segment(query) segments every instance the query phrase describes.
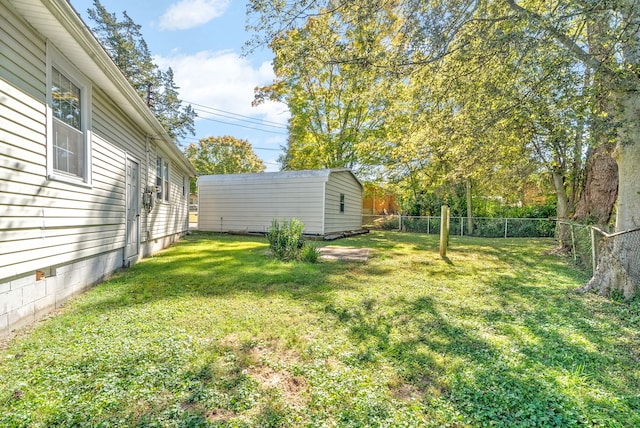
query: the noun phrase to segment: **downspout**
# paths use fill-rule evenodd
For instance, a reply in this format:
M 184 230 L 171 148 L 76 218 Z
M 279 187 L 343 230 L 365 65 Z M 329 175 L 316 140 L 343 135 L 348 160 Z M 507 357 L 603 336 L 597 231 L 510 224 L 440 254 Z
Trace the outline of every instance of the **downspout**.
M 188 174 L 186 176 L 183 172 L 183 194 L 186 213 L 185 224 L 185 233 L 189 235 L 189 224 L 190 190 L 190 178 Z
M 150 142 L 151 136 L 147 133 L 146 140 L 146 157 L 145 180 L 145 184 L 144 191 L 146 192 L 150 185 L 149 180 L 150 156 Z M 150 240 L 149 219 L 150 212 L 147 210 L 145 217 L 145 242 L 148 246 L 149 239 Z

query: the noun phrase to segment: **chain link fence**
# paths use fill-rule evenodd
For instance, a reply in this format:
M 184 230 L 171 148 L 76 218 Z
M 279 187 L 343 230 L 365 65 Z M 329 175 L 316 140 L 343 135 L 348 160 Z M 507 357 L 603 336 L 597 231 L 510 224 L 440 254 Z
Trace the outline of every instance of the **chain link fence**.
M 582 224 L 563 221 L 557 221 L 556 237 L 564 233 L 563 239 L 568 247 L 569 253 L 576 265 L 583 270 L 592 274 L 596 264 L 597 250 L 599 242 L 597 238 L 594 234 L 591 226 Z
M 629 249 L 623 252 L 626 256 L 621 261 L 623 265 L 631 277 L 640 281 L 640 229 L 638 229 L 610 234 L 592 226 L 553 219 L 533 218 L 473 218 L 470 229 L 467 217 L 450 217 L 450 235 L 494 238 L 521 237 L 537 238 L 548 237 L 562 238 L 566 249 L 576 265 L 583 270 L 592 274 L 597 265 L 598 255 L 598 250 L 603 244 L 602 240 L 621 240 L 615 246 Z M 363 215 L 363 227 L 368 229 L 389 230 L 423 233 L 436 235 L 440 233 L 440 216 L 432 216 L 367 215 Z
M 488 218 L 476 217 L 472 218 L 471 228 L 467 217 L 450 217 L 450 234 L 461 236 L 490 237 L 554 237 L 556 230 L 556 221 L 551 219 L 537 218 Z M 416 232 L 436 235 L 440 233 L 440 216 L 411 216 L 389 215 L 363 215 L 363 228 L 386 230 L 395 230 L 409 232 Z
M 626 236 L 624 244 L 629 251 L 624 252 L 628 255 L 628 258 L 622 261 L 622 262 L 630 276 L 636 281 L 640 282 L 640 229 L 636 229 L 625 233 Z M 617 235 L 621 237 L 625 235 Z
M 597 267 L 598 251 L 605 243 L 609 244 L 613 248 L 621 253 L 620 263 L 630 277 L 636 281 L 640 282 L 640 228 L 617 232 L 611 234 L 601 230 L 596 227 L 591 227 L 592 253 L 592 264 L 593 268 Z

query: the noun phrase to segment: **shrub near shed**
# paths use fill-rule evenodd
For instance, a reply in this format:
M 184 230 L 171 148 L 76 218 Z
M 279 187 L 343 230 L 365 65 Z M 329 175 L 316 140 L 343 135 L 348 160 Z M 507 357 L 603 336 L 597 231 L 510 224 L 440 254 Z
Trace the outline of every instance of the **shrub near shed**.
M 267 236 L 271 250 L 275 257 L 282 261 L 301 260 L 312 262 L 317 261 L 318 257 L 317 250 L 305 242 L 303 234 L 304 224 L 299 220 L 294 218 L 289 221 L 284 220 L 281 224 L 277 219 L 273 219 L 271 228 Z

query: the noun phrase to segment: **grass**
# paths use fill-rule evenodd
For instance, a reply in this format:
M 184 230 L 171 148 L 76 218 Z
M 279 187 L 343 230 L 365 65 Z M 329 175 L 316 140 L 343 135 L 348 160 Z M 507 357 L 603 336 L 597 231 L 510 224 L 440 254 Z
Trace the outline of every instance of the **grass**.
M 0 426 L 174 426 L 178 427 L 375 426 L 640 426 L 640 301 L 624 303 L 572 292 L 588 278 L 565 261 L 547 253 L 554 243 L 550 240 L 452 238 L 447 260 L 439 259 L 437 236 L 378 232 L 331 243 L 372 248 L 370 262 L 281 263 L 266 254 L 266 239 L 195 233 L 175 246 L 120 273 L 71 302 L 61 313 L 19 334 L 0 354 Z

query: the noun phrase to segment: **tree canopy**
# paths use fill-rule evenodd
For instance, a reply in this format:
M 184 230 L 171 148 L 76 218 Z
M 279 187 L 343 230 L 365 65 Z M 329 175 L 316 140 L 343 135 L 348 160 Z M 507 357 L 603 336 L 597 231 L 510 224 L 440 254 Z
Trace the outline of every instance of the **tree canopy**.
M 186 147 L 185 154 L 200 175 L 219 174 L 254 173 L 263 172 L 266 168 L 263 162 L 254 152 L 250 143 L 246 140 L 239 139 L 229 136 L 224 136 L 220 137 L 210 137 L 202 139 L 196 144 L 191 144 Z M 191 193 L 198 192 L 193 181 L 191 187 Z
M 118 20 L 116 14 L 108 12 L 98 0 L 93 0 L 94 7 L 88 10 L 88 15 L 95 24 L 92 31 L 115 63 L 140 96 L 147 101 L 149 106 L 165 129 L 172 138 L 195 134 L 194 121 L 196 114 L 191 105 L 186 105 L 179 99 L 178 88 L 175 83 L 172 68 L 162 71 L 152 60 L 151 53 L 141 33 L 141 26 L 135 23 L 125 10 L 122 20 Z
M 637 0 L 520 1 L 516 0 L 402 0 L 391 2 L 380 0 L 301 0 L 290 2 L 250 1 L 248 9 L 255 35 L 248 48 L 269 43 L 276 55 L 277 80 L 272 94 L 289 104 L 292 114 L 285 164 L 295 166 L 298 159 L 321 163 L 329 152 L 346 164 L 381 173 L 415 198 L 443 187 L 455 190 L 461 180 L 474 181 L 477 191 L 505 193 L 531 180 L 532 174 L 547 176 L 558 201 L 558 216 L 568 218 L 575 209 L 580 195 L 588 195 L 584 212 L 602 212 L 597 221 L 607 223 L 612 208 L 601 206 L 616 200 L 616 186 L 603 186 L 585 176 L 604 169 L 592 165 L 613 154 L 618 169 L 607 169 L 600 182 L 619 182 L 615 225 L 620 232 L 639 227 L 640 149 L 640 5 Z M 339 133 L 329 139 L 329 129 L 350 130 L 349 120 L 355 116 L 368 119 L 360 122 L 355 139 Z M 629 260 L 624 244 L 614 251 L 620 260 Z M 602 157 L 590 158 L 584 170 L 586 154 L 601 153 Z M 309 129 L 319 130 L 315 138 L 308 138 Z M 619 287 L 610 281 L 600 289 Z M 350 150 L 331 150 L 341 144 Z M 582 191 L 582 183 L 596 183 Z

